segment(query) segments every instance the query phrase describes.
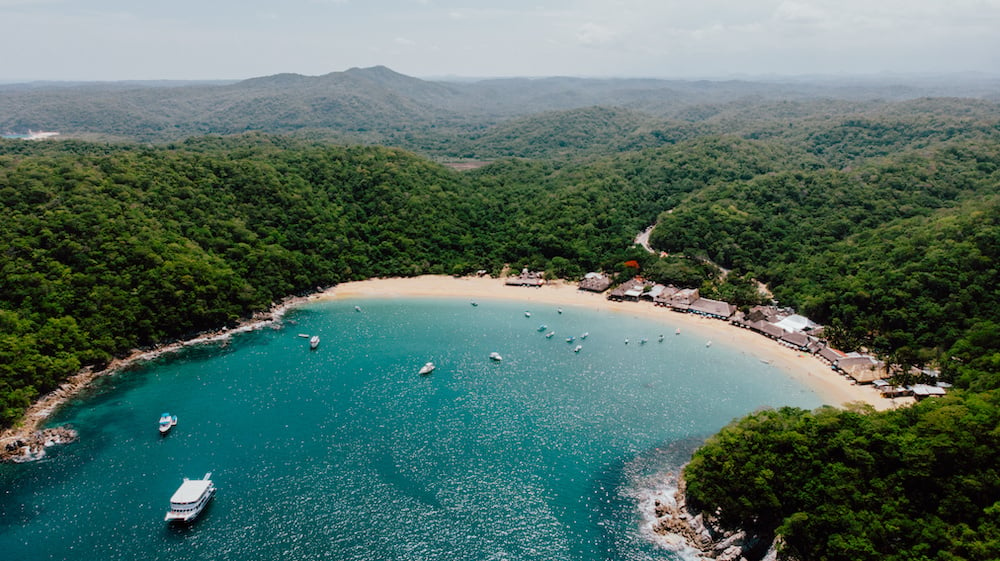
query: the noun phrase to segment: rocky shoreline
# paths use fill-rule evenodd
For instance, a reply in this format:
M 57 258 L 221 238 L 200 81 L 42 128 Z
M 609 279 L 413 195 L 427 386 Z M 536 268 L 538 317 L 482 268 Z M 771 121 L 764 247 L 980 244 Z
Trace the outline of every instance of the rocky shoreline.
M 730 561 L 777 561 L 777 540 L 767 544 L 756 536 L 749 535 L 743 530 L 734 531 L 722 528 L 714 517 L 709 514 L 695 511 L 690 507 L 686 498 L 683 477 L 679 477 L 678 486 L 672 500 L 662 501 L 657 499 L 654 504 L 655 521 L 653 531 L 673 543 L 681 541 L 691 548 L 697 551 L 701 560 Z
M 259 329 L 278 321 L 288 309 L 308 300 L 310 297 L 289 297 L 274 305 L 267 311 L 257 313 L 234 328 L 218 330 L 202 334 L 192 339 L 164 345 L 148 350 L 135 350 L 125 357 L 115 359 L 103 369 L 97 370 L 92 367 L 87 367 L 71 376 L 56 389 L 33 403 L 17 425 L 0 432 L 0 462 L 18 463 L 38 460 L 45 456 L 46 449 L 54 445 L 72 442 L 78 438 L 76 430 L 69 426 L 40 428 L 54 411 L 85 389 L 98 377 L 114 374 L 132 366 L 153 360 L 163 355 L 192 346 L 225 341 L 234 334 Z

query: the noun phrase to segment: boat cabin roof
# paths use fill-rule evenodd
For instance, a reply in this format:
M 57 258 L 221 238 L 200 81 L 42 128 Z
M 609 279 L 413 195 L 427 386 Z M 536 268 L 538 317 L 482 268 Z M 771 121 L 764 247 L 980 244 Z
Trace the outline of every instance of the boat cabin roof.
M 211 484 L 210 480 L 205 479 L 203 480 L 185 480 L 171 498 L 171 503 L 179 504 L 183 504 L 196 502 Z

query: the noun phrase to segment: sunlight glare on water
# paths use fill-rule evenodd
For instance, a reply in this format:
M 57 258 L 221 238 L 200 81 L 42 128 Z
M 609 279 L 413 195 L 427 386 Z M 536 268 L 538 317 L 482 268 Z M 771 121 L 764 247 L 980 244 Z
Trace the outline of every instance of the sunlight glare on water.
M 5 560 L 92 558 L 110 560 L 186 559 L 483 560 L 641 560 L 682 558 L 651 539 L 639 506 L 657 497 L 700 441 L 733 419 L 763 406 L 819 406 L 820 398 L 741 350 L 680 335 L 657 342 L 656 335 L 674 327 L 597 310 L 537 306 L 529 319 L 515 302 L 408 299 L 317 302 L 288 312 L 281 327 L 238 335 L 225 347 L 211 345 L 162 358 L 142 368 L 101 379 L 92 390 L 63 409 L 52 423 L 71 423 L 81 433 L 79 442 L 55 448 L 42 462 L 0 466 L 0 545 Z M 184 477 L 199 477 L 210 470 L 219 492 L 204 513 L 191 526 L 167 526 L 163 520 L 171 495 Z M 177 414 L 178 426 L 164 438 L 154 428 L 162 410 Z M 300 334 L 320 334 L 322 342 L 314 351 Z M 438 366 L 430 376 L 416 373 L 427 360 Z M 585 332 L 590 336 L 570 344 L 565 339 Z M 626 336 L 649 343 L 623 345 Z M 488 360 L 492 350 L 504 356 L 501 362 Z M 540 323 L 558 334 L 546 339 Z

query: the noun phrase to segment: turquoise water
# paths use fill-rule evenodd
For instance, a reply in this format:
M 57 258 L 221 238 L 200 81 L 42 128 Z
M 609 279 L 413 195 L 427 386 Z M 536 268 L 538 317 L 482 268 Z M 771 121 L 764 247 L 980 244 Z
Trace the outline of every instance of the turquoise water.
M 238 335 L 227 346 L 211 345 L 165 357 L 142 368 L 100 380 L 93 390 L 60 411 L 53 424 L 71 423 L 80 433 L 79 442 L 54 448 L 38 463 L 0 466 L 0 550 L 5 561 L 51 559 L 425 560 L 634 560 L 678 558 L 646 537 L 637 505 L 654 474 L 678 468 L 699 441 L 733 419 L 763 406 L 818 406 L 819 397 L 742 351 L 685 334 L 675 335 L 671 326 L 597 310 L 535 306 L 529 319 L 522 303 L 491 301 L 375 299 L 316 303 L 287 313 L 282 327 Z M 162 521 L 171 495 L 184 477 L 199 477 L 210 470 L 219 491 L 194 525 L 170 527 Z M 164 438 L 157 433 L 157 419 L 163 410 L 179 415 L 178 426 Z M 319 334 L 323 341 L 313 352 L 300 334 Z M 416 374 L 427 360 L 438 368 L 429 377 Z M 565 337 L 585 332 L 591 336 L 568 344 Z M 538 328 L 542 323 L 557 334 L 548 340 Z M 505 357 L 499 364 L 487 358 L 492 350 Z

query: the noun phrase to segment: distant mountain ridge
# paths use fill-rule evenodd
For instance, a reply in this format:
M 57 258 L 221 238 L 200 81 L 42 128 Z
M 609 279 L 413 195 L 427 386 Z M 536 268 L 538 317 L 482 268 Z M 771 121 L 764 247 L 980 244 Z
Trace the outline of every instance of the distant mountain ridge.
M 861 103 L 913 99 L 956 91 L 956 87 L 935 89 L 894 83 L 855 86 L 793 82 L 692 81 L 651 79 L 600 79 L 567 77 L 490 79 L 470 82 L 429 81 L 404 75 L 380 65 L 313 76 L 285 73 L 228 83 L 109 83 L 0 85 L 0 131 L 54 130 L 68 136 L 163 143 L 203 134 L 236 134 L 251 131 L 278 133 L 324 130 L 327 138 L 370 143 L 390 142 L 403 146 L 440 143 L 453 136 L 473 136 L 508 120 L 549 112 L 572 111 L 596 107 L 615 108 L 648 116 L 654 120 L 699 121 L 723 111 L 726 105 L 753 102 L 848 100 Z

